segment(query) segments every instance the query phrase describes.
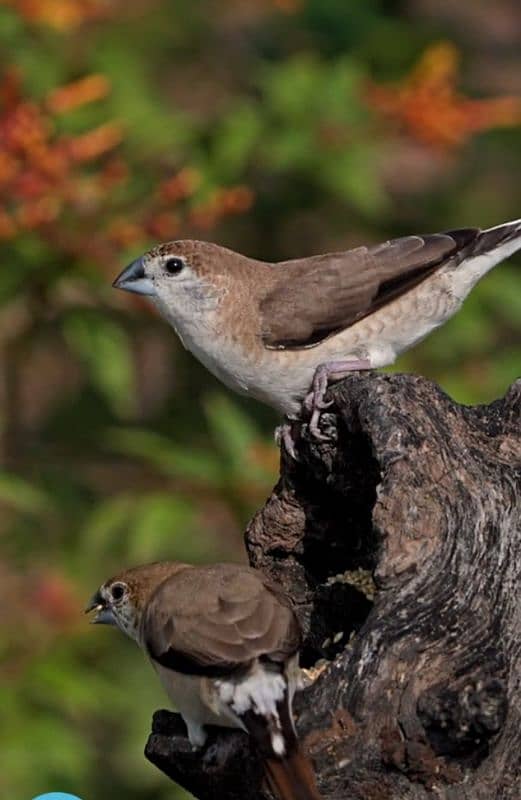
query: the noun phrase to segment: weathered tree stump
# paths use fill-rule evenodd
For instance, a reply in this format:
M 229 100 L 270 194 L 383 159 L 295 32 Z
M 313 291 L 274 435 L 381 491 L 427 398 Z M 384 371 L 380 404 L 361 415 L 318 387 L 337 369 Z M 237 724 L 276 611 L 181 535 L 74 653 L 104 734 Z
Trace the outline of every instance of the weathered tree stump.
M 349 377 L 330 392 L 335 404 L 326 418 L 335 440 L 325 443 L 310 442 L 304 433 L 298 448 L 299 462 L 283 457 L 280 481 L 245 533 L 251 563 L 277 579 L 293 599 L 306 633 L 301 662 L 314 674 L 314 682 L 296 697 L 299 733 L 313 761 L 323 800 L 520 800 L 521 789 L 521 380 L 515 383 L 504 398 L 488 406 L 464 407 L 453 402 L 434 384 L 415 376 L 363 374 Z M 262 786 L 262 769 L 245 733 L 217 730 L 203 754 L 191 751 L 178 715 L 158 711 L 146 751 L 148 759 L 202 800 L 259 800 L 270 796 Z

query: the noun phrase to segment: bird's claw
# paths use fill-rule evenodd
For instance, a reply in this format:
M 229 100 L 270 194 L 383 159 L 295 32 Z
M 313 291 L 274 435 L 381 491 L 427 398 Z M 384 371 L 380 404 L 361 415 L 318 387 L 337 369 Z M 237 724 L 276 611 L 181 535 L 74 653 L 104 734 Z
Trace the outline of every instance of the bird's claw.
M 317 367 L 313 378 L 311 391 L 307 394 L 303 402 L 303 408 L 310 416 L 308 429 L 311 436 L 318 441 L 331 441 L 332 437 L 322 432 L 319 425 L 322 412 L 334 405 L 332 400 L 328 401 L 324 399 L 328 389 L 329 379 L 338 379 L 347 375 L 352 371 L 369 369 L 371 365 L 368 359 L 357 359 L 348 361 L 336 362 L 328 362 Z
M 298 458 L 296 450 L 296 443 L 297 437 L 294 433 L 294 424 L 289 420 L 284 422 L 275 429 L 275 440 L 278 446 L 282 448 L 282 446 L 293 460 L 298 461 Z
M 303 402 L 303 406 L 308 413 L 313 413 L 316 409 L 321 410 L 325 410 L 333 405 L 333 401 L 324 401 L 325 389 L 322 393 L 318 393 L 313 390 L 307 394 Z
M 320 429 L 319 424 L 322 411 L 330 408 L 333 404 L 332 400 L 327 401 L 324 399 L 328 388 L 328 374 L 327 367 L 321 366 L 317 368 L 313 380 L 312 389 L 306 397 L 303 403 L 304 408 L 310 415 L 310 419 L 308 427 L 309 433 L 315 440 L 322 441 L 330 441 L 330 437 L 323 433 Z
M 317 408 L 313 412 L 309 423 L 308 428 L 310 434 L 315 440 L 324 442 L 331 441 L 332 437 L 322 432 L 319 425 L 321 416 L 321 410 Z

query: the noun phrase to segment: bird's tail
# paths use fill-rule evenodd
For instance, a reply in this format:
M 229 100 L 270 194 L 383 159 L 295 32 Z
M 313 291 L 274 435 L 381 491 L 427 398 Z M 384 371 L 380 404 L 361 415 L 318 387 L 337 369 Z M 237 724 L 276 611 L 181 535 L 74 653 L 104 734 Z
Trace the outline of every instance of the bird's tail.
M 464 289 L 468 292 L 477 281 L 496 265 L 509 257 L 521 248 L 521 219 L 520 219 L 483 230 L 475 229 L 463 229 L 459 231 L 452 231 L 446 232 L 452 236 L 459 245 L 459 251 L 456 258 L 457 267 L 454 274 L 454 278 L 456 283 L 460 280 Z
M 481 231 L 478 236 L 477 243 L 476 254 L 490 252 L 500 248 L 507 248 L 508 252 L 501 258 L 504 258 L 521 248 L 521 219 L 506 223 Z
M 265 760 L 266 777 L 271 790 L 279 800 L 322 800 L 317 788 L 313 768 L 308 758 L 302 752 L 298 745 L 295 750 L 283 758 L 271 758 Z
M 313 767 L 310 761 L 303 753 L 297 738 L 292 713 L 293 694 L 298 684 L 298 671 L 296 659 L 292 659 L 282 671 L 278 664 L 259 663 L 241 686 L 242 698 L 240 720 L 254 740 L 265 765 L 266 775 L 270 788 L 279 800 L 322 800 L 316 785 Z

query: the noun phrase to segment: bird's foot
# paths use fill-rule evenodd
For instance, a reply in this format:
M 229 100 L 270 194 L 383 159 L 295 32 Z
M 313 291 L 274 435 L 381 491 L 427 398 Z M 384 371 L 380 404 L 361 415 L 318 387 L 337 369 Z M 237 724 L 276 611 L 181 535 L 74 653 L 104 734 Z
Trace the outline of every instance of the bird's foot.
M 207 733 L 202 724 L 184 716 L 182 716 L 187 728 L 188 738 L 193 750 L 199 749 L 203 747 L 207 740 Z
M 311 415 L 308 428 L 312 437 L 320 441 L 329 441 L 330 437 L 321 432 L 319 423 L 322 412 L 332 405 L 332 401 L 324 401 L 330 380 L 340 380 L 347 376 L 350 372 L 370 369 L 371 365 L 368 359 L 351 360 L 327 362 L 318 366 L 313 377 L 312 388 L 310 392 L 303 401 L 303 408 Z
M 293 460 L 298 461 L 298 457 L 296 451 L 296 444 L 299 437 L 299 426 L 295 424 L 296 420 L 286 417 L 283 423 L 275 428 L 275 441 L 280 448 L 282 445 Z

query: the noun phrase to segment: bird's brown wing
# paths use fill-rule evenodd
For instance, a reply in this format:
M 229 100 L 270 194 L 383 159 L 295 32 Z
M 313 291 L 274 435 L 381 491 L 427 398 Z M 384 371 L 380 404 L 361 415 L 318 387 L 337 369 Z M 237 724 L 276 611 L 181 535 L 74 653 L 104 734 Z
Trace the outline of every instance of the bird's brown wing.
M 183 673 L 217 676 L 246 665 L 256 658 L 262 657 L 281 663 L 298 650 L 300 643 L 300 629 L 289 602 L 264 576 L 254 570 L 238 565 L 217 564 L 210 566 L 185 569 L 163 582 L 154 593 L 145 610 L 142 623 L 142 635 L 150 657 L 162 665 Z
M 434 235 L 402 237 L 378 245 L 280 263 L 274 267 L 279 276 L 278 281 L 261 302 L 261 327 L 263 341 L 266 347 L 280 349 L 309 347 L 342 330 L 408 291 L 450 260 L 462 258 L 479 236 L 479 229 L 463 229 Z

